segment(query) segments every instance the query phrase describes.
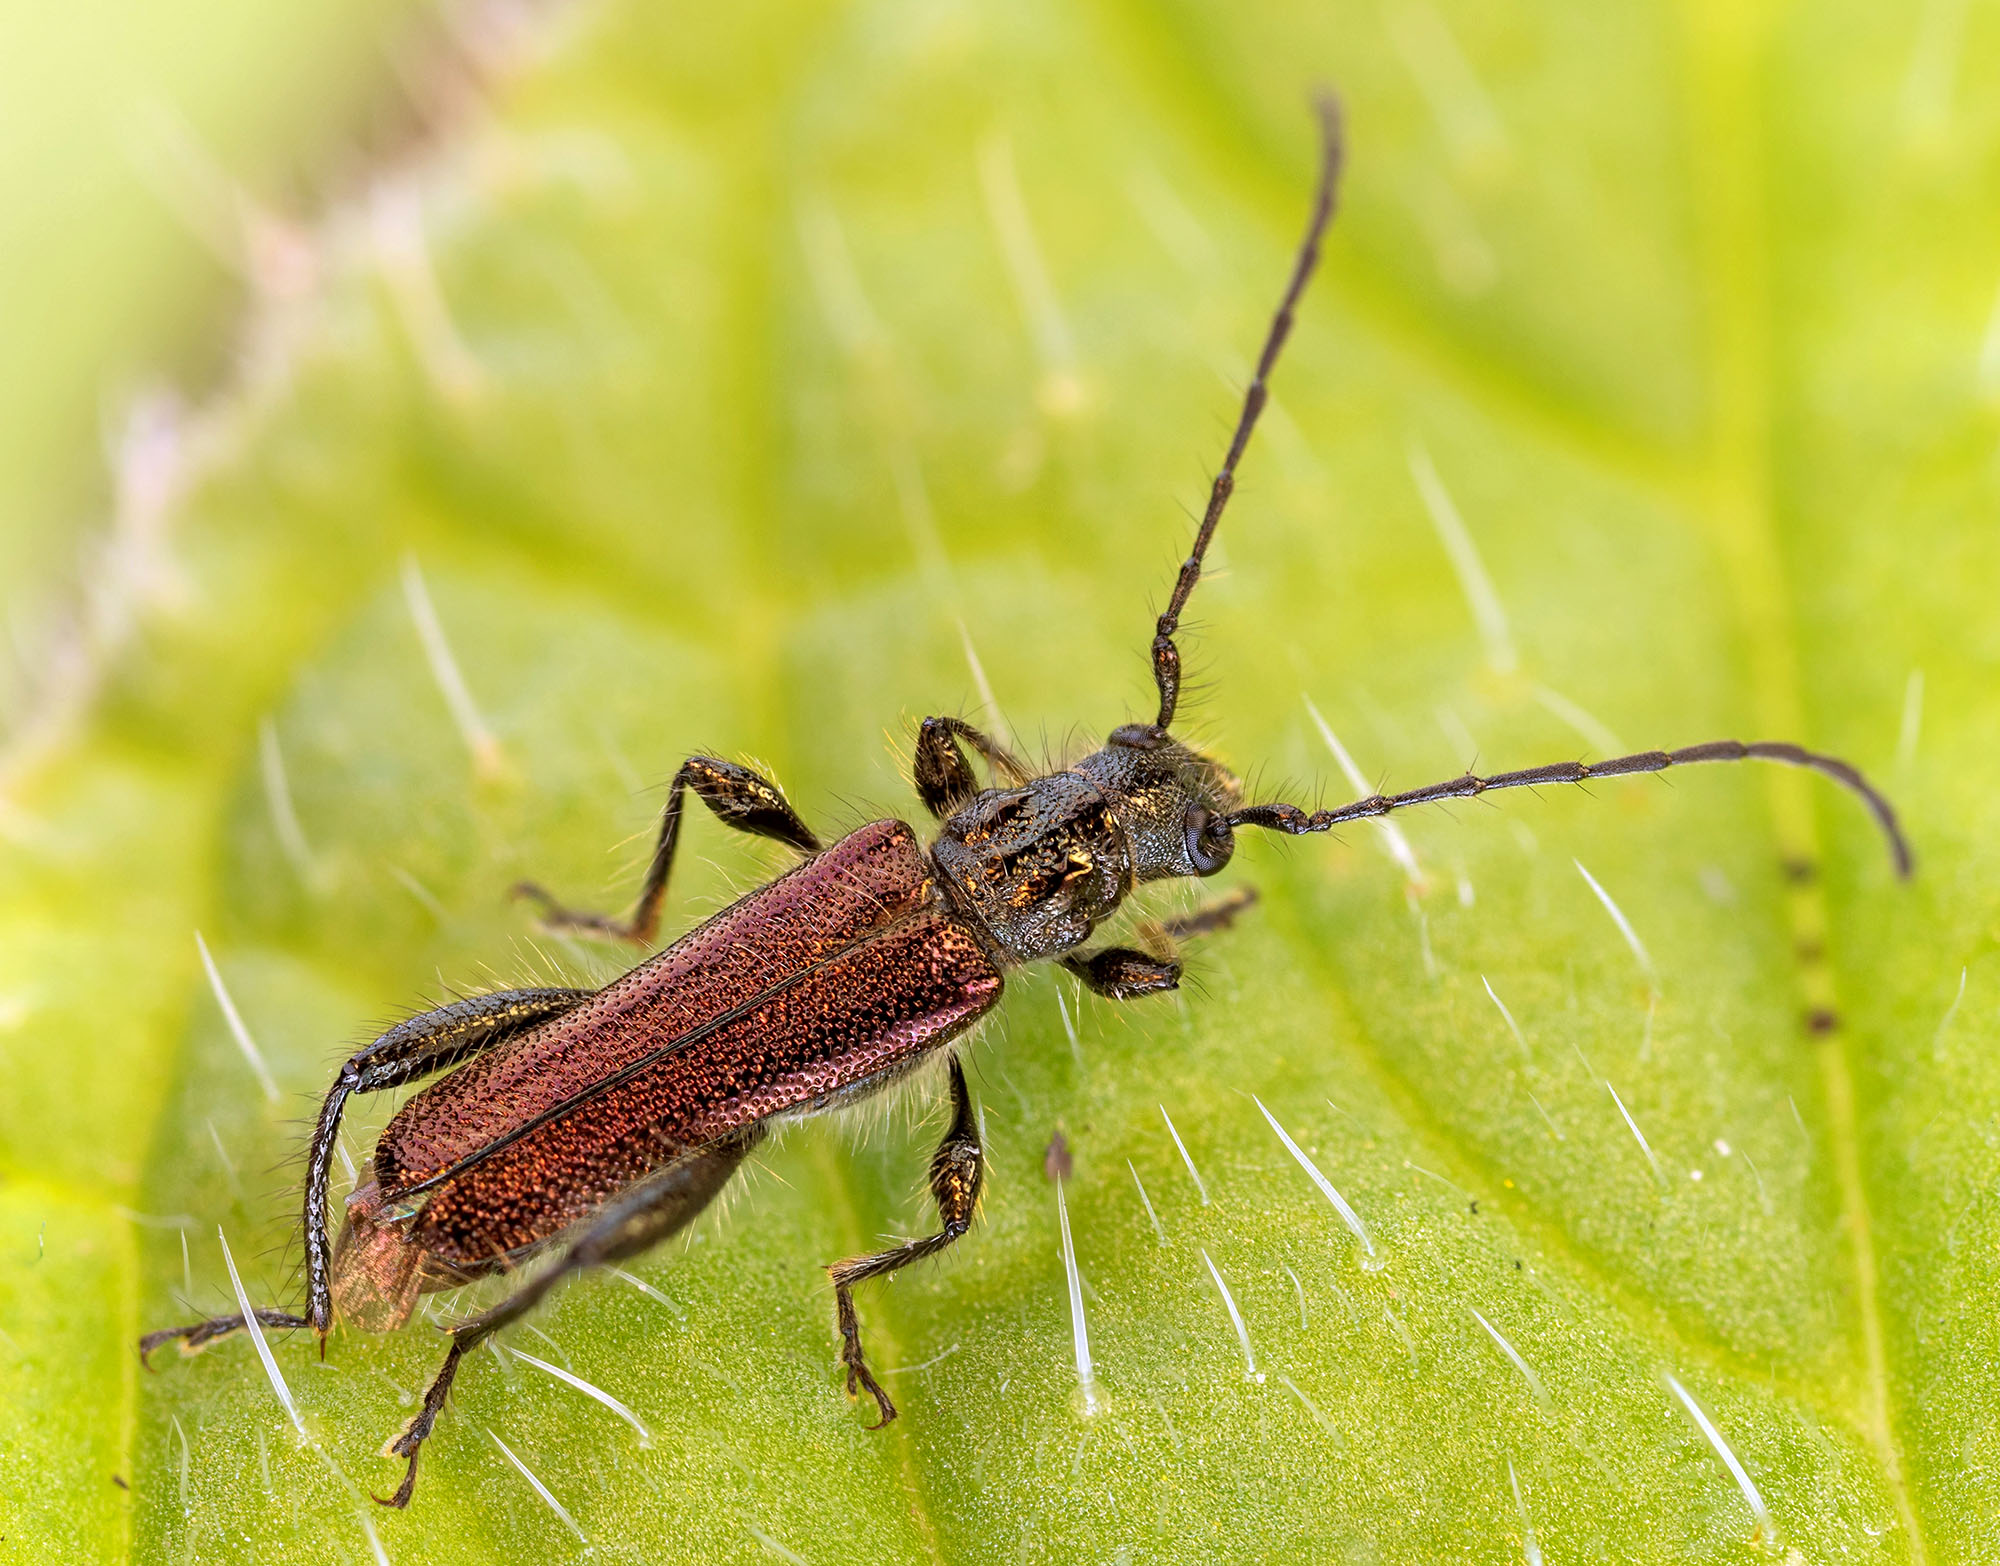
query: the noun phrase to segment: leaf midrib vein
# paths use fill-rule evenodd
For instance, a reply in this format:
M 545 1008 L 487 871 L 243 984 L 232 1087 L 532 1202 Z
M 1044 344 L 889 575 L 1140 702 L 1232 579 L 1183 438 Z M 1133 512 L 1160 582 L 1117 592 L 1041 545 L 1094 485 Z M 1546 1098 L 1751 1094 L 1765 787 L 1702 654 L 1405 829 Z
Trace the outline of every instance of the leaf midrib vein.
M 1685 0 L 1682 11 L 1689 77 L 1694 221 L 1708 285 L 1711 422 L 1706 457 L 1691 462 L 1682 454 L 1578 416 L 1494 362 L 1469 355 L 1424 327 L 1393 285 L 1362 268 L 1343 268 L 1337 280 L 1343 305 L 1375 332 L 1403 348 L 1496 420 L 1521 429 L 1672 501 L 1676 511 L 1705 522 L 1723 564 L 1748 655 L 1752 711 L 1774 733 L 1804 733 L 1790 592 L 1777 539 L 1770 478 L 1768 295 L 1759 204 L 1762 139 L 1755 135 L 1755 45 L 1765 19 L 1725 0 Z M 1903 1469 L 1888 1381 L 1887 1351 L 1846 1037 L 1842 1032 L 1821 1048 L 1822 1083 L 1844 1226 L 1852 1246 L 1866 1439 L 1881 1466 L 1918 1566 L 1927 1558 L 1918 1511 Z M 1188 57 L 1172 23 L 1150 25 L 1118 8 L 1128 28 L 1153 44 L 1153 66 L 1226 129 L 1253 173 L 1264 162 L 1235 102 Z M 1818 864 L 1818 843 L 1811 802 L 1801 777 L 1773 768 L 1765 780 L 1782 853 Z M 1794 886 L 1787 903 L 1790 934 L 1824 947 L 1826 900 L 1816 883 Z M 1827 963 L 1798 969 L 1802 1002 L 1837 1009 L 1834 968 Z
M 1687 0 L 1683 7 L 1695 224 L 1707 286 L 1711 429 L 1704 516 L 1715 539 L 1746 650 L 1752 710 L 1760 727 L 1776 733 L 1805 733 L 1791 590 L 1777 529 L 1771 456 L 1772 310 L 1763 209 L 1765 146 L 1756 99 L 1773 15 L 1725 0 Z M 1919 1566 L 1928 1558 L 1916 1501 L 1905 1475 L 1889 1380 L 1887 1348 L 1846 1030 L 1838 1026 L 1818 1044 L 1827 1126 L 1852 1264 L 1866 1433 L 1909 1541 L 1909 1558 Z M 1772 768 L 1765 778 L 1781 854 L 1788 863 L 1818 866 L 1820 854 L 1813 804 L 1802 777 Z M 1786 910 L 1795 951 L 1824 951 L 1827 912 L 1818 876 L 1793 879 Z M 1839 1015 L 1837 977 L 1829 959 L 1797 966 L 1801 1009 Z

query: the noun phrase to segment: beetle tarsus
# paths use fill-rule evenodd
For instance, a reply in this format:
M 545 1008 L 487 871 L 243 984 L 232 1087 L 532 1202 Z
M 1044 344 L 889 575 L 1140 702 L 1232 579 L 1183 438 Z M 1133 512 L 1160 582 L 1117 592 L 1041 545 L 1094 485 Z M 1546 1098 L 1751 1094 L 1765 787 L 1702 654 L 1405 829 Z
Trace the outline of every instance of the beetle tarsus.
M 920 800 L 934 817 L 945 820 L 973 799 L 979 791 L 977 778 L 958 743 L 961 739 L 974 748 L 994 772 L 1016 786 L 1027 783 L 1030 776 L 1022 763 L 1001 743 L 964 721 L 948 716 L 930 716 L 922 721 L 914 752 L 913 781 Z
M 874 1397 L 882 1417 L 868 1429 L 879 1429 L 898 1416 L 894 1404 L 867 1368 L 852 1291 L 860 1283 L 941 1252 L 969 1231 L 983 1182 L 983 1154 L 969 1092 L 960 1060 L 954 1056 L 949 1064 L 952 1120 L 932 1159 L 928 1182 L 939 1211 L 940 1232 L 867 1256 L 846 1259 L 826 1267 L 836 1289 L 837 1328 L 842 1341 L 840 1361 L 846 1368 L 847 1393 L 857 1395 L 857 1383 Z
M 1061 965 L 1094 993 L 1108 999 L 1127 1000 L 1177 989 L 1182 969 L 1178 961 L 1160 959 L 1132 948 L 1113 947 L 1092 954 L 1062 959 Z
M 898 1411 L 885 1391 L 875 1379 L 862 1358 L 858 1336 L 853 1340 L 854 1357 L 847 1362 L 848 1396 L 857 1396 L 857 1383 L 873 1397 L 878 1406 L 879 1419 L 863 1428 L 872 1431 L 880 1430 L 898 1417 Z
M 876 1401 L 880 1418 L 864 1428 L 878 1431 L 899 1416 L 898 1412 L 889 1396 L 876 1380 L 868 1368 L 862 1346 L 858 1321 L 853 1305 L 850 1284 L 838 1284 L 839 1296 L 837 1311 L 842 1344 L 839 1359 L 845 1369 L 846 1393 L 852 1399 L 865 1389 Z
M 171 1341 L 179 1340 L 182 1354 L 188 1357 L 200 1352 L 212 1343 L 245 1329 L 246 1319 L 240 1312 L 191 1324 L 149 1332 L 139 1340 L 138 1351 L 143 1366 L 151 1372 L 150 1354 Z M 306 1318 L 275 1308 L 257 1308 L 254 1314 L 260 1325 L 282 1330 L 303 1328 L 311 1325 Z
M 537 906 L 536 924 L 550 933 L 585 933 L 601 935 L 641 945 L 650 944 L 650 939 L 629 922 L 598 913 L 568 908 L 538 883 L 523 881 L 513 884 L 508 893 L 512 899 L 529 901 Z
M 407 1508 L 413 1495 L 417 1468 L 417 1455 L 414 1449 L 408 1456 L 405 1475 L 399 1486 L 391 1497 L 383 1497 L 371 1491 L 369 1497 L 379 1505 L 399 1510 Z
M 405 1458 L 408 1464 L 404 1478 L 392 1497 L 372 1496 L 379 1504 L 396 1509 L 406 1509 L 414 1492 L 419 1454 L 423 1444 L 429 1437 L 450 1393 L 459 1363 L 468 1347 L 484 1336 L 484 1331 L 461 1337 L 454 1336 L 451 1347 L 443 1364 L 427 1390 L 421 1407 L 398 1435 L 383 1450 L 383 1456 Z

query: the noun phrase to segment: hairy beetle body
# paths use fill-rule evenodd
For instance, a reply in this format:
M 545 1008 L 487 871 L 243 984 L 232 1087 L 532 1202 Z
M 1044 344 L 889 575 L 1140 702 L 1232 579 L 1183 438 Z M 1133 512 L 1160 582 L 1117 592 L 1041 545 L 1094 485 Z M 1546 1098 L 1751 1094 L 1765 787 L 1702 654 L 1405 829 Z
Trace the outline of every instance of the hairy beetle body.
M 941 830 L 927 852 L 908 823 L 878 820 L 826 848 L 774 783 L 741 764 L 691 756 L 675 775 L 635 911 L 625 920 L 569 909 L 532 884 L 515 889 L 541 904 L 545 927 L 653 944 L 690 792 L 726 827 L 789 845 L 810 857 L 596 992 L 550 987 L 471 997 L 399 1024 L 345 1062 L 322 1106 L 308 1155 L 303 1220 L 307 1313 L 261 1308 L 147 1334 L 141 1356 L 171 1340 L 192 1351 L 255 1322 L 327 1333 L 337 1313 L 364 1329 L 400 1325 L 423 1292 L 514 1267 L 560 1237 L 562 1256 L 495 1305 L 452 1325 L 447 1357 L 392 1451 L 410 1464 L 389 1505 L 410 1501 L 419 1457 L 468 1350 L 534 1307 L 561 1278 L 642 1252 L 687 1225 L 724 1188 L 773 1119 L 826 1109 L 877 1090 L 928 1058 L 947 1056 L 951 1118 L 928 1171 L 938 1231 L 829 1266 L 848 1392 L 868 1391 L 886 1424 L 897 1410 L 868 1367 L 852 1293 L 857 1285 L 938 1253 L 969 1231 L 983 1185 L 984 1153 L 962 1065 L 949 1046 L 998 1000 L 1007 967 L 1053 959 L 1098 996 L 1124 1001 L 1177 988 L 1175 941 L 1223 929 L 1254 897 L 1247 888 L 1147 930 L 1146 947 L 1082 948 L 1136 889 L 1152 881 L 1209 877 L 1227 866 L 1244 827 L 1299 835 L 1489 791 L 1649 774 L 1682 765 L 1757 760 L 1808 768 L 1854 792 L 1875 815 L 1902 875 L 1912 862 L 1891 806 L 1850 764 L 1785 741 L 1724 741 L 1449 780 L 1314 811 L 1286 801 L 1248 802 L 1232 774 L 1172 735 L 1181 692 L 1180 616 L 1194 590 L 1332 214 L 1341 154 L 1338 108 L 1321 98 L 1322 168 L 1309 223 L 1200 524 L 1150 642 L 1158 716 L 1114 729 L 1103 747 L 1065 768 L 1035 776 L 1001 743 L 957 717 L 926 717 L 917 735 L 912 783 Z M 350 1095 L 403 1088 L 448 1072 L 405 1103 L 382 1134 L 335 1245 L 328 1247 L 328 1192 L 343 1108 Z M 983 787 L 963 745 L 985 761 L 991 780 Z
M 372 1327 L 399 1325 L 422 1289 L 442 1289 L 515 1264 L 649 1174 L 736 1131 L 878 1088 L 966 1029 L 999 999 L 1003 980 L 980 943 L 942 904 L 931 864 L 909 824 L 882 820 L 863 827 L 722 911 L 576 1007 L 508 1040 L 414 1094 L 385 1127 L 372 1158 L 373 1179 L 355 1191 L 335 1258 L 332 1287 L 343 1313 Z M 385 1256 L 385 1232 L 413 1257 Z

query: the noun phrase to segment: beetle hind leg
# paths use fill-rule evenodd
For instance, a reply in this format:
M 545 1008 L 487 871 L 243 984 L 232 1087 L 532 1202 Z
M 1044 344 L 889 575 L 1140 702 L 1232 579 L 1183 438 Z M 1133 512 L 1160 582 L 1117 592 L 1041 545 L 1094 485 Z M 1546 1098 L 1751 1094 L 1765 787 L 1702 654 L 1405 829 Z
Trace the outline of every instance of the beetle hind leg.
M 142 1363 L 150 1370 L 149 1355 L 167 1343 L 179 1340 L 182 1354 L 190 1356 L 200 1352 L 212 1343 L 245 1329 L 248 1324 L 244 1315 L 237 1313 L 176 1327 L 161 1329 L 146 1334 L 139 1340 L 139 1352 Z M 254 1317 L 261 1326 L 282 1330 L 293 1330 L 307 1327 L 312 1324 L 307 1318 L 274 1308 L 265 1307 L 254 1310 Z
M 845 1368 L 849 1397 L 864 1389 L 876 1402 L 880 1417 L 870 1429 L 878 1429 L 898 1417 L 895 1405 L 867 1367 L 852 1291 L 857 1284 L 940 1252 L 968 1232 L 983 1183 L 983 1151 L 962 1066 L 955 1056 L 950 1064 L 953 1119 L 930 1164 L 929 1185 L 940 1215 L 940 1232 L 867 1256 L 847 1259 L 827 1267 L 836 1289 L 836 1320 L 841 1339 L 840 1362 Z
M 720 1191 L 762 1136 L 755 1126 L 695 1150 L 616 1198 L 588 1222 L 557 1263 L 494 1306 L 450 1328 L 451 1344 L 444 1362 L 428 1388 L 418 1412 L 385 1447 L 383 1455 L 405 1459 L 409 1467 L 393 1497 L 374 1497 L 381 1505 L 406 1508 L 414 1491 L 419 1455 L 447 1401 L 462 1358 L 483 1340 L 528 1312 L 560 1281 L 586 1268 L 625 1260 L 664 1240 L 693 1220 Z
M 479 995 L 415 1016 L 395 1025 L 345 1063 L 323 1103 L 309 1146 L 303 1218 L 303 1233 L 308 1289 L 307 1313 L 303 1318 L 273 1307 L 255 1311 L 259 1324 L 285 1331 L 308 1325 L 316 1331 L 324 1359 L 326 1336 L 333 1323 L 334 1298 L 329 1284 L 333 1255 L 328 1239 L 328 1187 L 343 1110 L 350 1096 L 399 1087 L 456 1064 L 582 1002 L 591 992 L 573 989 L 538 988 Z M 184 1354 L 194 1353 L 246 1326 L 240 1313 L 147 1333 L 138 1343 L 142 1363 L 167 1342 L 179 1340 Z
M 421 1407 L 397 1435 L 383 1447 L 381 1455 L 387 1458 L 401 1458 L 407 1461 L 406 1474 L 391 1497 L 373 1496 L 377 1503 L 397 1509 L 406 1509 L 414 1492 L 420 1448 L 430 1435 L 449 1395 L 460 1362 L 468 1346 L 455 1335 L 444 1363 L 426 1391 Z

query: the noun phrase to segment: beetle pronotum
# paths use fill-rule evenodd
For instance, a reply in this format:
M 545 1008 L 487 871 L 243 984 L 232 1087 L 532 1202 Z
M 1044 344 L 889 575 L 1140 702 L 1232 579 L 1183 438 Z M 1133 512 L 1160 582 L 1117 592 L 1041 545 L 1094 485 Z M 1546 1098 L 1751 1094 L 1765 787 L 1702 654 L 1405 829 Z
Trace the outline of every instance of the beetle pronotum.
M 1337 103 L 1320 98 L 1321 166 L 1309 223 L 1202 518 L 1151 642 L 1157 716 L 1115 728 L 1104 746 L 1058 771 L 1036 776 L 999 741 L 953 716 L 924 719 L 914 748 L 914 790 L 941 829 L 927 848 L 909 823 L 884 819 L 825 845 L 771 781 L 738 764 L 696 755 L 675 774 L 635 910 L 625 920 L 570 910 L 532 884 L 516 889 L 541 905 L 544 924 L 653 944 L 690 792 L 728 827 L 789 845 L 805 858 L 601 989 L 537 988 L 481 995 L 403 1021 L 346 1061 L 327 1095 L 310 1142 L 303 1215 L 307 1312 L 257 1309 L 259 1324 L 327 1333 L 337 1314 L 366 1331 L 404 1324 L 421 1295 L 515 1268 L 561 1239 L 561 1258 L 493 1306 L 453 1325 L 445 1361 L 392 1450 L 409 1464 L 390 1505 L 409 1503 L 420 1456 L 467 1350 L 525 1313 L 571 1273 L 633 1256 L 684 1227 L 718 1194 L 776 1118 L 822 1113 L 879 1091 L 957 1042 L 999 1000 L 1008 968 L 1052 959 L 1100 996 L 1122 1000 L 1174 990 L 1182 973 L 1171 944 L 1224 926 L 1248 901 L 1244 893 L 1163 925 L 1155 948 L 1081 948 L 1140 884 L 1221 871 L 1243 827 L 1304 835 L 1423 804 L 1514 788 L 1626 776 L 1702 762 L 1769 760 L 1815 770 L 1860 796 L 1887 837 L 1899 874 L 1912 864 L 1890 804 L 1848 763 L 1789 743 L 1725 741 L 1450 780 L 1318 811 L 1281 801 L 1250 801 L 1227 768 L 1172 736 L 1182 686 L 1177 634 L 1333 214 L 1343 149 Z M 868 1367 L 852 1294 L 856 1285 L 942 1251 L 968 1231 L 981 1193 L 984 1156 L 962 1066 L 949 1058 L 951 1121 L 928 1172 L 941 1223 L 933 1235 L 829 1266 L 848 1393 L 868 1392 L 886 1425 L 897 1409 Z M 329 1245 L 327 1191 L 342 1111 L 349 1096 L 405 1086 L 448 1069 L 392 1117 Z M 240 1313 L 147 1334 L 141 1355 L 175 1339 L 190 1353 L 246 1325 Z M 998 781 L 982 789 L 966 747 Z

